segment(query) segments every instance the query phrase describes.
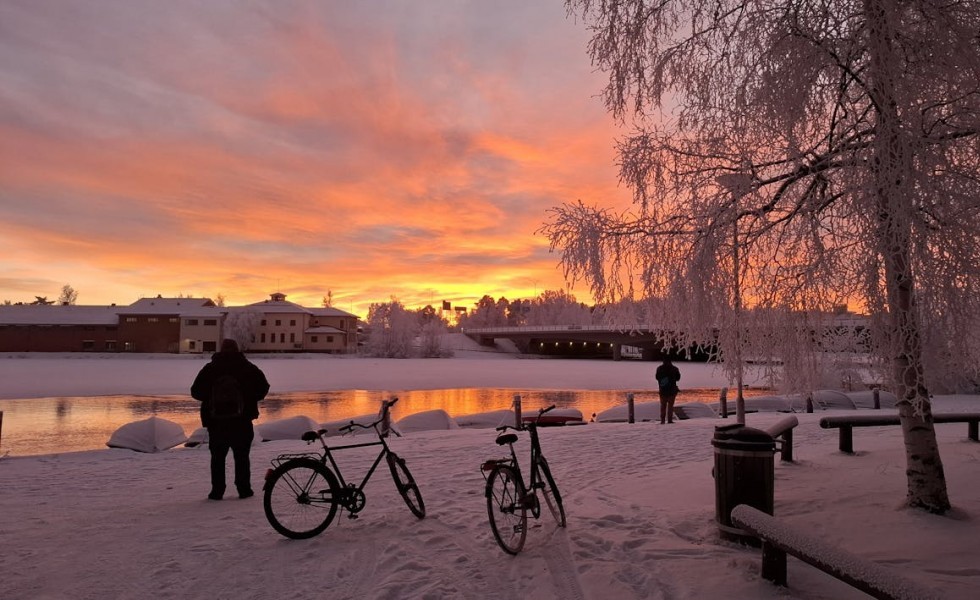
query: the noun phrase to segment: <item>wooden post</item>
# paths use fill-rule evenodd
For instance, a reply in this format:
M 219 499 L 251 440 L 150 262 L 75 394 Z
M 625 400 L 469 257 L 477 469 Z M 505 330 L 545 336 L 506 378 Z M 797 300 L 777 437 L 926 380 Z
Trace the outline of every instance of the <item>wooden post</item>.
M 3 416 L 3 412 L 4 411 L 0 410 L 0 445 L 2 445 L 2 430 Z
M 805 404 L 806 408 L 806 413 L 813 413 L 813 402 L 812 393 L 807 393 Z
M 874 387 L 873 390 L 873 409 L 880 409 L 880 391 L 878 387 Z
M 520 429 L 522 428 L 522 414 L 521 397 L 519 394 L 515 394 L 513 400 L 513 404 L 515 416 L 515 428 Z
M 722 418 L 728 418 L 727 397 L 728 388 L 723 386 L 720 391 L 719 401 L 720 405 L 721 415 Z
M 635 423 L 634 399 L 634 395 L 631 391 L 625 396 L 627 397 L 628 415 L 628 423 Z
M 386 437 L 388 436 L 390 431 L 390 407 L 398 397 L 393 397 L 391 401 L 387 400 L 382 400 L 382 435 Z

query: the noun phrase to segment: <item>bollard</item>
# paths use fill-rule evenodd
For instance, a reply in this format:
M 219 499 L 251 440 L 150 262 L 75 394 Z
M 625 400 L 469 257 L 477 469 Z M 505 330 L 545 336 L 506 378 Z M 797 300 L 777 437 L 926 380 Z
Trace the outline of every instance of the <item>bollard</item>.
M 515 429 L 522 429 L 522 416 L 521 397 L 519 394 L 515 394 L 513 399 L 513 403 L 515 415 Z
M 728 418 L 727 397 L 728 388 L 723 386 L 720 391 L 719 400 L 721 414 L 721 418 Z
M 873 390 L 873 409 L 880 409 L 880 391 L 878 387 L 874 387 Z
M 806 406 L 806 413 L 813 413 L 813 403 L 812 394 L 807 394 L 805 408 Z
M 3 411 L 0 411 L 0 445 L 2 445 L 2 431 L 3 415 Z
M 635 423 L 634 398 L 634 393 L 627 393 L 628 417 L 628 423 Z

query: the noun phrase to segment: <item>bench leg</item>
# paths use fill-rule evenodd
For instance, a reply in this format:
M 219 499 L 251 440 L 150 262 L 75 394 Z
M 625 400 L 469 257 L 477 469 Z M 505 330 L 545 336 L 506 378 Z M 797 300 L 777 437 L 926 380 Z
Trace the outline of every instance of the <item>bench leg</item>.
M 839 451 L 851 454 L 853 453 L 852 430 L 851 426 L 842 425 L 839 429 Z
M 789 429 L 782 434 L 783 441 L 781 451 L 781 461 L 793 462 L 793 429 Z
M 978 437 L 978 421 L 972 421 L 968 423 L 968 435 L 969 439 L 976 442 L 980 441 L 980 437 Z
M 762 542 L 762 563 L 761 574 L 763 578 L 772 582 L 777 585 L 785 586 L 787 583 L 786 553 L 764 539 Z

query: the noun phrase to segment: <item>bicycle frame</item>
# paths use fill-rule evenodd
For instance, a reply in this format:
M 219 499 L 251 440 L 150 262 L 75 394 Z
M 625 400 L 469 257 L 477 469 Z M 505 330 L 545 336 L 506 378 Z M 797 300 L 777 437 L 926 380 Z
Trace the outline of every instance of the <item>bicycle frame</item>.
M 538 517 L 537 491 L 541 486 L 539 465 L 542 457 L 542 453 L 537 429 L 539 425 L 536 421 L 524 424 L 522 428 L 506 425 L 495 428 L 502 434 L 507 430 L 521 431 L 525 430 L 529 431 L 531 444 L 529 465 L 530 471 L 530 479 L 525 486 L 524 475 L 519 462 L 513 442 L 509 443 L 510 459 L 506 459 L 494 461 L 488 461 L 484 465 L 484 474 L 493 463 L 499 463 L 504 462 L 513 468 L 523 487 L 525 494 L 522 503 L 533 512 L 535 518 Z M 546 412 L 554 408 L 553 404 L 552 406 L 539 412 L 538 418 Z
M 384 437 L 377 428 L 377 423 L 370 426 L 352 424 L 365 428 L 373 428 L 378 436 L 378 441 L 352 444 L 330 447 L 322 437 L 320 438 L 324 451 L 319 461 L 324 464 L 329 463 L 337 477 L 339 482 L 346 495 L 349 491 L 362 492 L 367 483 L 390 451 Z M 334 451 L 364 447 L 379 446 L 383 447 L 371 466 L 358 485 L 351 487 L 344 477 L 340 467 L 333 455 Z M 347 426 L 352 431 L 352 425 Z

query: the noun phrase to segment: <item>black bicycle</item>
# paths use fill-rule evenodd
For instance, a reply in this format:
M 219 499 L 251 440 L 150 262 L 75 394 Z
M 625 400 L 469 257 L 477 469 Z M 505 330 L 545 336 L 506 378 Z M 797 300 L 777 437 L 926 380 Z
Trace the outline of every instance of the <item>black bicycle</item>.
M 525 485 L 513 444 L 519 439 L 515 433 L 505 433 L 509 429 L 520 432 L 520 428 L 506 425 L 496 428 L 499 433 L 495 441 L 500 446 L 509 445 L 511 458 L 488 460 L 482 464 L 481 470 L 486 480 L 485 492 L 491 529 L 497 542 L 506 553 L 515 554 L 520 552 L 526 540 L 528 511 L 536 519 L 540 518 L 541 510 L 538 495 L 540 493 L 559 527 L 566 527 L 566 517 L 560 494 L 546 459 L 542 453 L 537 432 L 538 422 L 543 415 L 556 407 L 552 406 L 539 410 L 537 419 L 525 425 L 530 434 L 531 447 L 530 464 L 531 473 L 529 483 Z
M 397 402 L 396 398 L 384 403 L 379 418 L 369 425 L 353 422 L 340 428 L 342 435 L 360 428 L 373 430 L 377 437 L 377 441 L 329 447 L 325 438 L 326 430 L 308 431 L 301 438 L 309 444 L 319 439 L 323 448 L 322 453 L 283 454 L 272 460 L 273 467 L 267 472 L 264 487 L 264 508 L 267 518 L 274 529 L 284 536 L 295 539 L 311 538 L 324 531 L 333 520 L 339 508 L 349 510 L 349 518 L 356 518 L 365 505 L 366 499 L 363 489 L 382 461 L 386 461 L 397 489 L 412 513 L 420 519 L 425 518 L 425 506 L 418 487 L 404 460 L 391 451 L 386 441 L 389 430 L 388 410 Z M 348 483 L 333 456 L 332 451 L 370 446 L 381 446 L 381 450 L 359 485 Z

